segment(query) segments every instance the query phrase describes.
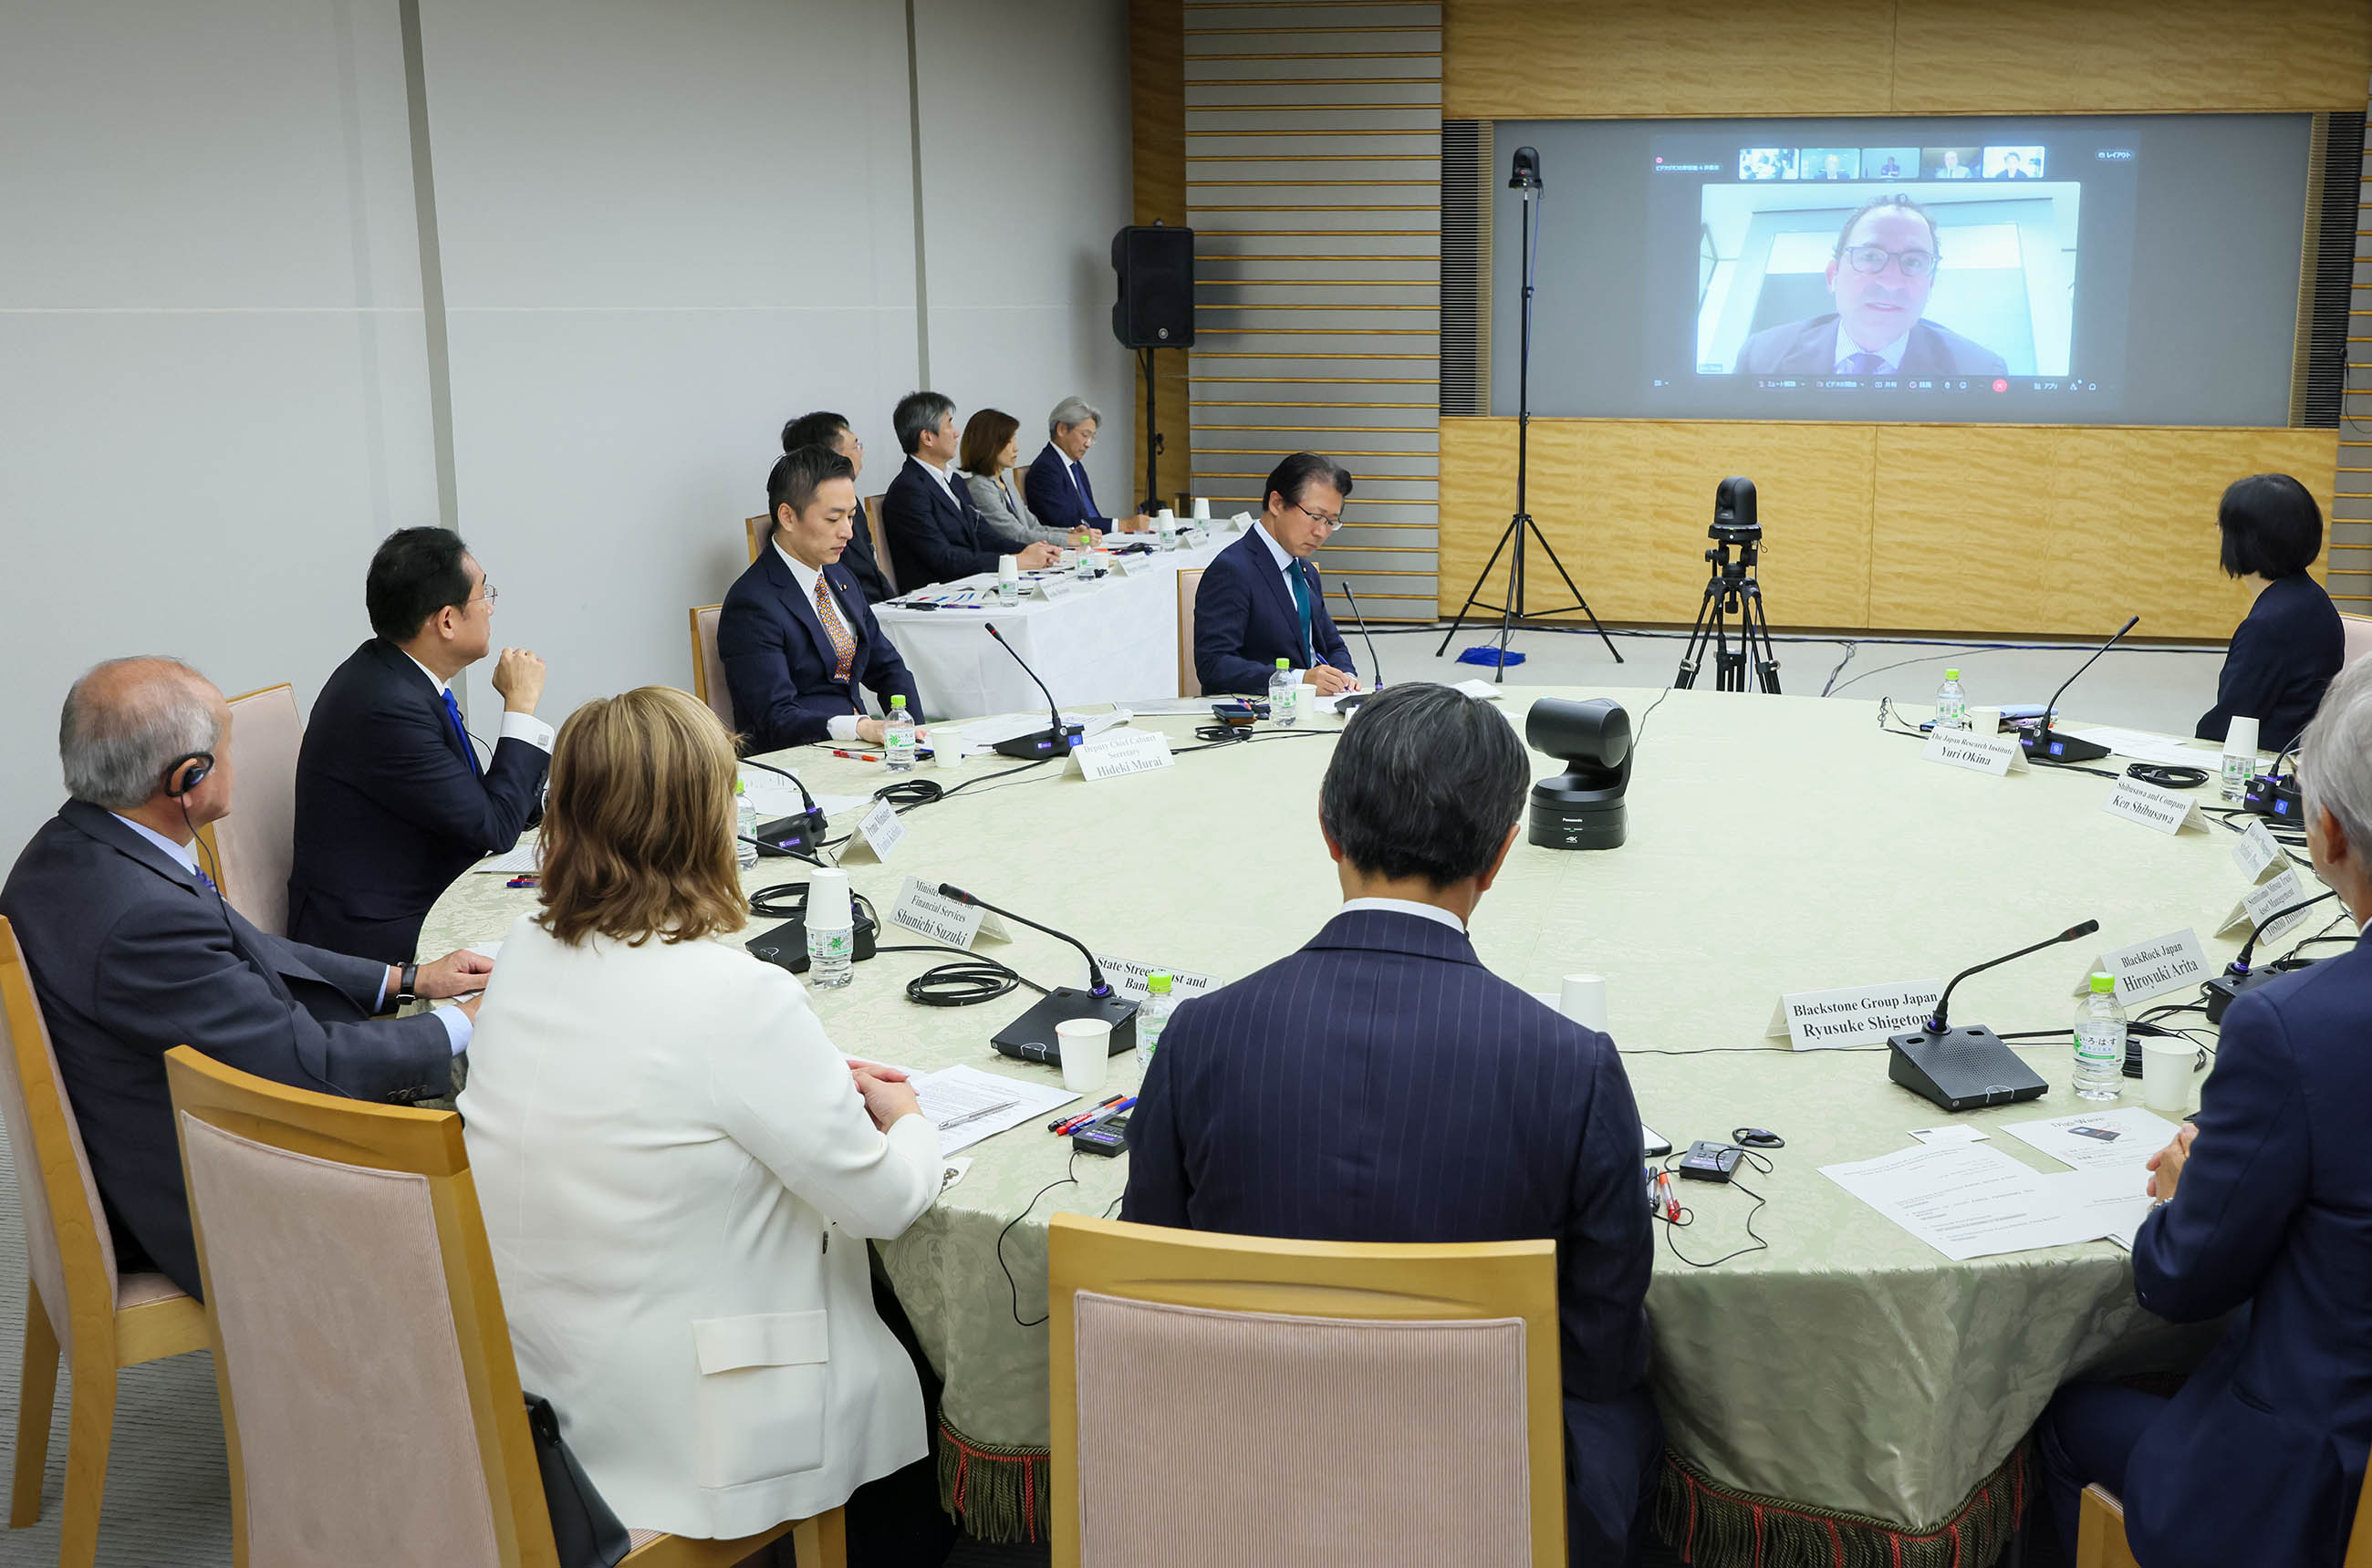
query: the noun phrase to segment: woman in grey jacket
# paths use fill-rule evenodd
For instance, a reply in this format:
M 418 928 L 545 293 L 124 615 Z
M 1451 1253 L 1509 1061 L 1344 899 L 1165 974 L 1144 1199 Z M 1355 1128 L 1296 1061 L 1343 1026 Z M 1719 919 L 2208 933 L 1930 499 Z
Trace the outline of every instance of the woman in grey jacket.
M 1028 507 L 1016 474 L 1018 423 L 1015 417 L 994 408 L 982 408 L 971 416 L 963 433 L 959 462 L 973 502 L 990 530 L 1017 552 L 1039 540 L 1067 548 L 1076 542 L 1072 536 L 1058 528 L 1041 525 Z

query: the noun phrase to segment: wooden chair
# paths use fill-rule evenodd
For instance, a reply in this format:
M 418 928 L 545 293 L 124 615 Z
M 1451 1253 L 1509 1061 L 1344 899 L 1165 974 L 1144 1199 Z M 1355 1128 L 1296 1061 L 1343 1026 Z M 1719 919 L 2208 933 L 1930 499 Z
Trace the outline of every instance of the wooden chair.
M 121 1274 L 84 1144 L 59 1079 L 55 1057 L 14 930 L 0 918 L 0 1097 L 26 1229 L 29 1281 L 9 1527 L 21 1529 L 40 1519 L 60 1354 L 66 1356 L 72 1374 L 60 1562 L 63 1568 L 87 1568 L 95 1559 L 120 1369 L 203 1348 L 207 1337 L 202 1308 L 161 1273 Z
M 772 532 L 769 517 L 763 515 L 748 517 L 745 522 L 748 538 L 749 559 L 751 563 L 755 563 L 767 543 Z
M 204 1324 L 214 1349 L 231 1483 L 237 1562 L 320 1562 L 331 1542 L 342 1564 L 431 1562 L 463 1568 L 552 1568 L 556 1553 L 504 1310 L 458 1114 L 337 1098 L 276 1085 L 225 1066 L 184 1044 L 167 1052 L 167 1068 L 205 1295 Z M 735 1541 L 703 1540 L 637 1530 L 626 1562 L 640 1568 L 726 1568 L 792 1532 L 801 1567 L 845 1568 L 844 1515 L 840 1509 Z
M 1056 1214 L 1049 1231 L 1052 1545 L 1055 1568 L 1331 1561 L 1454 1562 L 1473 1568 L 1565 1562 L 1563 1410 L 1553 1243 L 1548 1241 L 1421 1246 L 1306 1242 L 1187 1232 Z
M 2125 1537 L 2122 1501 L 2099 1484 L 2087 1486 L 2080 1497 L 2076 1568 L 2140 1568 Z M 2372 1568 L 2372 1471 L 2367 1471 L 2343 1562 L 2343 1568 Z
M 285 683 L 228 699 L 238 777 L 235 807 L 229 815 L 197 830 L 214 862 L 223 897 L 255 926 L 275 935 L 286 935 L 287 885 L 293 860 L 294 796 L 297 762 L 304 729 L 291 685 Z
M 1179 694 L 1182 699 L 1203 695 L 1194 656 L 1195 627 L 1195 604 L 1204 568 L 1181 569 L 1177 575 L 1178 654 L 1180 688 Z
M 717 630 L 723 606 L 719 604 L 694 608 L 690 611 L 694 694 L 715 713 L 730 732 L 735 727 L 730 697 L 717 645 Z
M 897 578 L 883 521 L 885 493 L 865 498 L 865 508 L 867 527 L 877 563 L 893 596 L 902 591 Z
M 2372 617 L 2343 614 L 2343 661 L 2351 665 L 2372 649 Z

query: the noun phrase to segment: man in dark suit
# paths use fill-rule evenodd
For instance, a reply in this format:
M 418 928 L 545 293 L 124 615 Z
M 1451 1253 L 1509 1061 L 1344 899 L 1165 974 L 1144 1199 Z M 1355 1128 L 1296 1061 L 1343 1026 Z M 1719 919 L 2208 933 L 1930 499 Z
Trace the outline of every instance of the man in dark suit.
M 1891 194 L 1873 199 L 1850 216 L 1840 232 L 1825 277 L 1836 311 L 1772 327 L 1750 337 L 1740 351 L 1736 373 L 1751 376 L 1995 377 L 2007 373 L 2002 355 L 1923 318 L 1940 261 L 1939 235 L 1932 215 L 1906 195 Z
M 783 451 L 786 454 L 802 447 L 821 447 L 849 460 L 852 481 L 860 483 L 865 448 L 844 417 L 828 411 L 816 411 L 787 423 L 782 432 Z M 867 515 L 860 494 L 853 517 L 849 540 L 838 562 L 853 576 L 867 603 L 878 603 L 893 596 L 890 585 L 875 553 Z
M 537 807 L 554 732 L 535 714 L 544 679 L 544 664 L 528 650 L 504 648 L 491 683 L 505 705 L 490 761 L 481 764 L 449 683 L 489 652 L 495 591 L 458 535 L 437 527 L 401 529 L 379 546 L 366 576 L 366 606 L 375 634 L 333 671 L 312 708 L 298 756 L 288 923 L 294 939 L 399 963 L 412 958 L 424 915 L 452 881 L 485 854 L 510 850 Z
M 1130 1123 L 1131 1167 L 1122 1217 L 1133 1222 L 1251 1236 L 1339 1241 L 1434 1243 L 1552 1238 L 1557 1245 L 1570 1561 L 1590 1565 L 1624 1563 L 1645 1540 L 1663 1438 L 1646 1387 L 1649 1341 L 1645 1304 L 1655 1245 L 1643 1193 L 1641 1121 L 1611 1040 L 1564 1017 L 1481 966 L 1465 925 L 1516 841 L 1532 774 L 1528 753 L 1503 714 L 1445 686 L 1411 683 L 1372 697 L 1345 726 L 1321 786 L 1319 820 L 1347 901 L 1306 947 L 1232 985 L 1180 1005 L 1165 1029 Z
M 728 590 L 718 624 L 718 649 L 726 672 L 736 727 L 747 737 L 750 750 L 762 751 L 830 739 L 880 744 L 884 720 L 866 715 L 858 688 L 876 691 L 886 712 L 893 696 L 902 696 L 918 725 L 924 718 L 915 681 L 840 558 L 853 534 L 855 500 L 854 477 L 847 459 L 811 445 L 785 454 L 769 475 L 768 499 L 775 525 L 769 545 Z
M 1096 441 L 1102 415 L 1081 397 L 1065 398 L 1049 415 L 1049 442 L 1033 461 L 1024 480 L 1026 503 L 1041 525 L 1069 531 L 1084 527 L 1099 530 L 1138 531 L 1151 527 L 1150 519 L 1142 513 L 1120 519 L 1100 515 L 1083 461 Z
M 1349 650 L 1327 610 L 1318 573 L 1309 559 L 1337 528 L 1353 482 L 1347 470 L 1325 457 L 1305 451 L 1286 458 L 1267 479 L 1263 515 L 1255 526 L 1210 562 L 1197 590 L 1194 613 L 1195 666 L 1205 693 L 1266 694 L 1279 658 L 1325 696 L 1353 689 L 1358 684 Z
M 2363 1125 L 2372 1107 L 2372 1056 L 2363 1046 L 2372 1017 L 2372 947 L 2361 936 L 2351 949 L 2240 995 L 2228 1008 L 2199 1112 L 2151 1162 L 2150 1194 L 2160 1202 L 2141 1225 L 2131 1252 L 2139 1305 L 2157 1317 L 2184 1324 L 2233 1317 L 2219 1343 L 2171 1400 L 2112 1384 L 2063 1386 L 2042 1419 L 2041 1450 L 2056 1526 L 2073 1562 L 2079 1491 L 2096 1481 L 2120 1496 L 2133 1556 L 2154 1568 L 2280 1563 L 2285 1568 L 2339 1568 L 2372 1442 L 2372 1167 L 2363 1156 Z M 2298 772 L 2312 867 L 2362 929 L 2372 912 L 2372 667 L 2362 660 L 2335 678 L 2299 744 Z
M 295 1087 L 402 1102 L 449 1093 L 451 1059 L 467 1045 L 477 1003 L 379 1022 L 370 1016 L 407 996 L 448 997 L 482 990 L 493 964 L 478 954 L 456 953 L 432 965 L 394 967 L 268 935 L 228 907 L 190 848 L 197 830 L 231 810 L 233 775 L 228 710 L 220 692 L 193 671 L 171 659 L 138 658 L 99 665 L 69 692 L 61 726 L 61 755 L 70 799 L 25 847 L 0 892 L 0 907 L 22 947 L 124 1272 L 157 1269 L 194 1296 L 200 1282 L 162 1053 L 184 1042 L 229 1066 Z
M 883 496 L 884 525 L 897 578 L 905 592 L 999 569 L 1002 540 L 988 528 L 953 469 L 961 446 L 951 400 L 931 391 L 916 391 L 901 400 L 893 412 L 893 427 L 907 459 Z M 1032 570 L 1053 564 L 1060 558 L 1056 546 L 1039 540 L 1014 554 L 1018 569 Z

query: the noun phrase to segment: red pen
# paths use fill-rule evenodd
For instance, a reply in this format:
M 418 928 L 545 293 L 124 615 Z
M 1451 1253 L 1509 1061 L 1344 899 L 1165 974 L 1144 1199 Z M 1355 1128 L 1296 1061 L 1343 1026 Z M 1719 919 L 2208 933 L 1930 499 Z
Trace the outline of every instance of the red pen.
M 834 757 L 870 762 L 883 761 L 883 753 L 856 752 L 834 748 L 831 753 Z
M 1062 1136 L 1091 1121 L 1101 1112 L 1128 1098 L 1122 1094 L 1115 1094 L 1087 1110 L 1059 1119 L 1049 1124 L 1051 1131 Z

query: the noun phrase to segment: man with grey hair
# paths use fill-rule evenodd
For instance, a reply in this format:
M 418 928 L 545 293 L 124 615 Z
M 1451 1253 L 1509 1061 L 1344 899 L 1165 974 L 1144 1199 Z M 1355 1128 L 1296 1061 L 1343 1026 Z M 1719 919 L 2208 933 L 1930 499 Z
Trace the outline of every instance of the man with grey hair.
M 184 1042 L 229 1066 L 292 1086 L 375 1099 L 413 1101 L 450 1092 L 451 1061 L 468 1043 L 477 1004 L 379 1022 L 372 1016 L 401 999 L 454 997 L 482 990 L 493 964 L 480 955 L 458 952 L 432 964 L 394 967 L 286 941 L 262 932 L 230 908 L 192 849 L 199 829 L 230 812 L 234 772 L 228 708 L 219 690 L 179 660 L 147 656 L 103 662 L 76 681 L 61 714 L 60 750 L 69 799 L 33 836 L 0 889 L 0 908 L 21 947 L 103 1203 L 122 1272 L 159 1271 L 194 1297 L 201 1286 L 163 1063 L 163 1052 Z
M 2372 1439 L 2372 1176 L 2362 1132 L 2372 1102 L 2372 952 L 2359 935 L 2352 947 L 2238 994 L 2223 1016 L 2215 1065 L 2201 1090 L 2199 1111 L 2149 1163 L 2148 1193 L 2157 1201 L 2131 1248 L 2139 1305 L 2174 1323 L 2233 1318 L 2215 1350 L 2171 1400 L 2104 1382 L 2060 1388 L 2039 1427 L 2047 1493 L 2062 1539 L 2073 1562 L 2080 1490 L 2096 1481 L 2120 1496 L 2134 1558 L 2172 1568 L 2245 1562 L 2338 1566 Z M 2311 865 L 2359 932 L 2372 916 L 2372 660 L 2358 660 L 2334 679 L 2300 741 L 2298 772 Z
M 1139 531 L 1152 527 L 1150 519 L 1142 513 L 1120 519 L 1100 515 L 1082 461 L 1096 441 L 1102 415 L 1083 399 L 1072 395 L 1056 405 L 1049 418 L 1049 442 L 1031 465 L 1025 481 L 1025 497 L 1030 510 L 1043 525 L 1070 531 L 1084 528 L 1100 530 Z

